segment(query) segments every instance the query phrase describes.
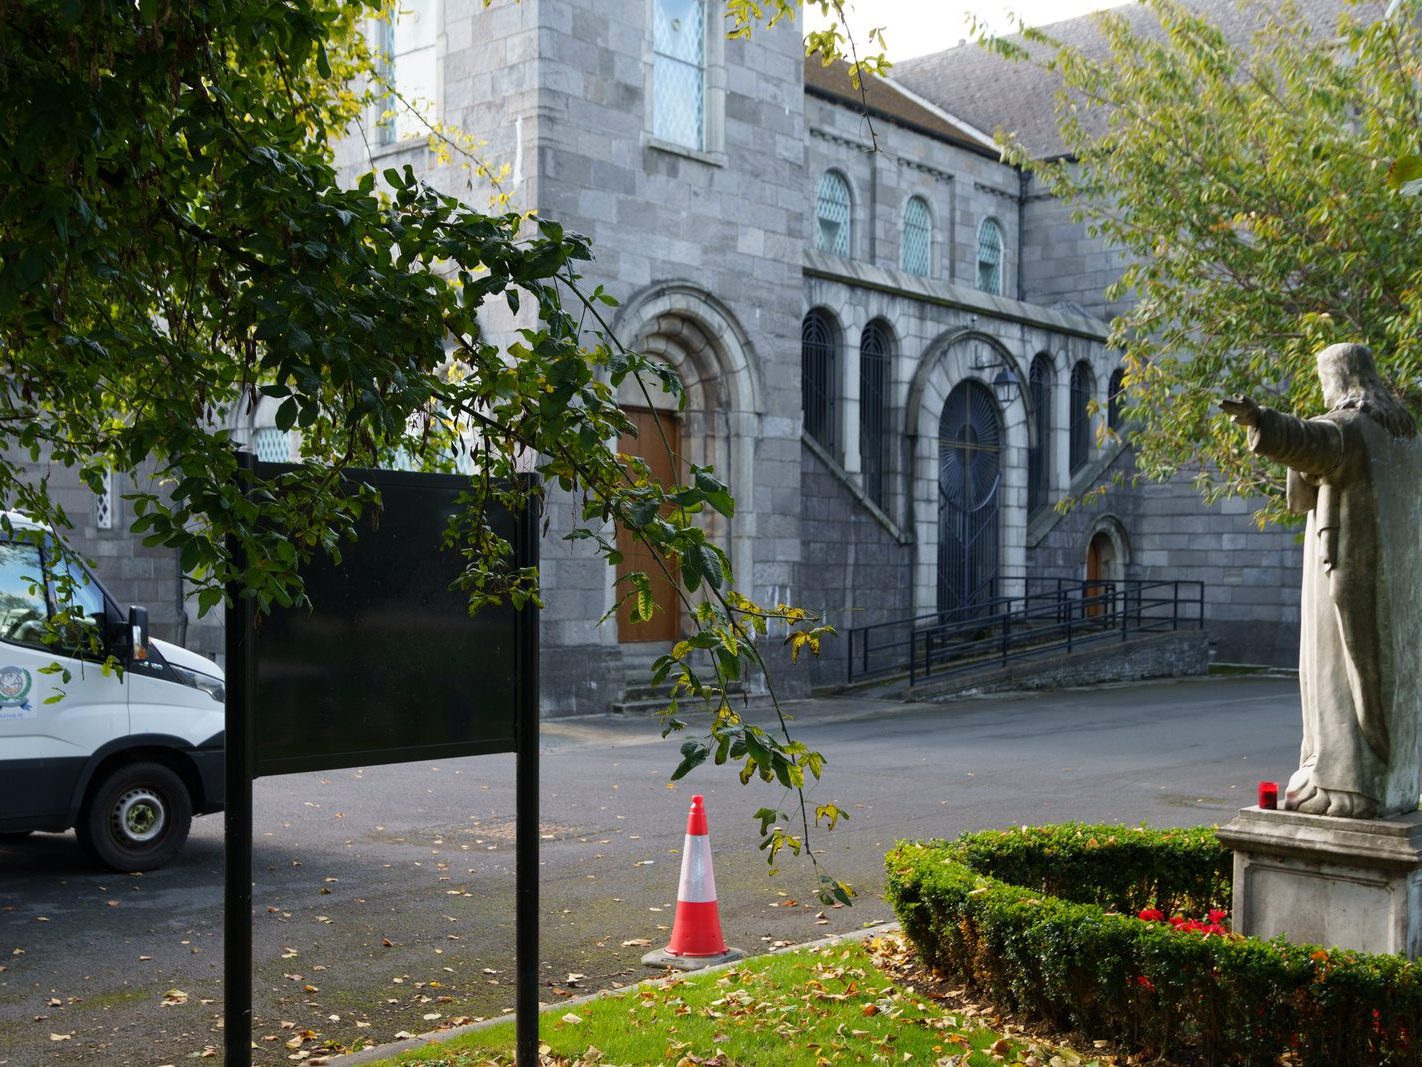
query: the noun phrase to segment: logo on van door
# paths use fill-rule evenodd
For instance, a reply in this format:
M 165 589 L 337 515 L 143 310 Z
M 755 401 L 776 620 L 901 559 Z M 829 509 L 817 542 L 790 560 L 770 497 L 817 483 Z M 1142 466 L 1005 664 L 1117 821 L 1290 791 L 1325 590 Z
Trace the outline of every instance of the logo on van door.
M 16 666 L 0 667 L 0 719 L 27 717 L 33 712 L 27 698 L 32 686 L 32 678 L 29 671 Z M 19 714 L 5 711 L 10 708 L 19 708 Z

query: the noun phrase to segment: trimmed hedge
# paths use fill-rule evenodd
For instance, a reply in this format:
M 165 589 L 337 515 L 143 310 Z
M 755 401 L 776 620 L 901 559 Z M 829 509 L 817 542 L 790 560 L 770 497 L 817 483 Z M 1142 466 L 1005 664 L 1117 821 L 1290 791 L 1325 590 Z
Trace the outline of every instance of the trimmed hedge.
M 1282 1053 L 1294 1050 L 1306 1065 L 1341 1067 L 1422 1063 L 1422 968 L 1399 956 L 1367 954 L 1230 935 L 1205 937 L 1135 917 L 1146 906 L 1199 918 L 1211 907 L 1229 908 L 1232 853 L 1216 840 L 1213 829 L 1159 830 L 1071 824 L 967 834 L 956 842 L 900 843 L 887 855 L 889 897 L 907 934 L 925 962 L 1014 1011 L 1162 1058 L 1214 1064 L 1277 1064 Z

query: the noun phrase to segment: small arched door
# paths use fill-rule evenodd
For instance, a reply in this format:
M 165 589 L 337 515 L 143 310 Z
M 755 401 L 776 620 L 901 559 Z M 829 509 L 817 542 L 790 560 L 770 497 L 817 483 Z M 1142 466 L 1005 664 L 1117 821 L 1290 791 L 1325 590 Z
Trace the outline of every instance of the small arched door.
M 1116 550 L 1113 541 L 1105 531 L 1098 531 L 1089 542 L 1086 559 L 1086 584 L 1083 591 L 1087 616 L 1094 617 L 1100 616 L 1113 598 Z
M 939 427 L 938 611 L 961 613 L 990 600 L 997 594 L 999 567 L 1002 423 L 997 403 L 988 387 L 970 379 L 953 388 L 944 406 Z

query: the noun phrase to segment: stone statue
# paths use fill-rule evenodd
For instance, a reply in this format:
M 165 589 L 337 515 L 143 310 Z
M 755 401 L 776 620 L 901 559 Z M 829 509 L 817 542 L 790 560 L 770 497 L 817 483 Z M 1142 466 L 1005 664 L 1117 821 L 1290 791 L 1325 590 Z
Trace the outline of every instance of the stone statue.
M 1221 402 L 1222 410 L 1247 430 L 1250 450 L 1287 465 L 1287 504 L 1292 511 L 1307 512 L 1303 565 L 1299 670 L 1303 718 L 1302 762 L 1287 784 L 1284 807 L 1309 813 L 1368 819 L 1419 809 L 1418 725 L 1422 714 L 1422 448 L 1413 419 L 1378 375 L 1370 349 L 1360 344 L 1336 344 L 1318 353 L 1317 362 L 1327 413 L 1305 420 L 1261 406 L 1243 396 Z

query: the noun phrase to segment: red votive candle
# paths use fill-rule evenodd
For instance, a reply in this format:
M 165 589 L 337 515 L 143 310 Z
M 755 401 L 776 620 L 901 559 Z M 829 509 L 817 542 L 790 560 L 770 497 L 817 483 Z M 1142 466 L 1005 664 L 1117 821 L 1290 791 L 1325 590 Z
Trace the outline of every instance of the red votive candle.
M 1270 781 L 1261 781 L 1258 786 L 1258 807 L 1267 810 L 1275 810 L 1278 806 L 1278 783 Z

